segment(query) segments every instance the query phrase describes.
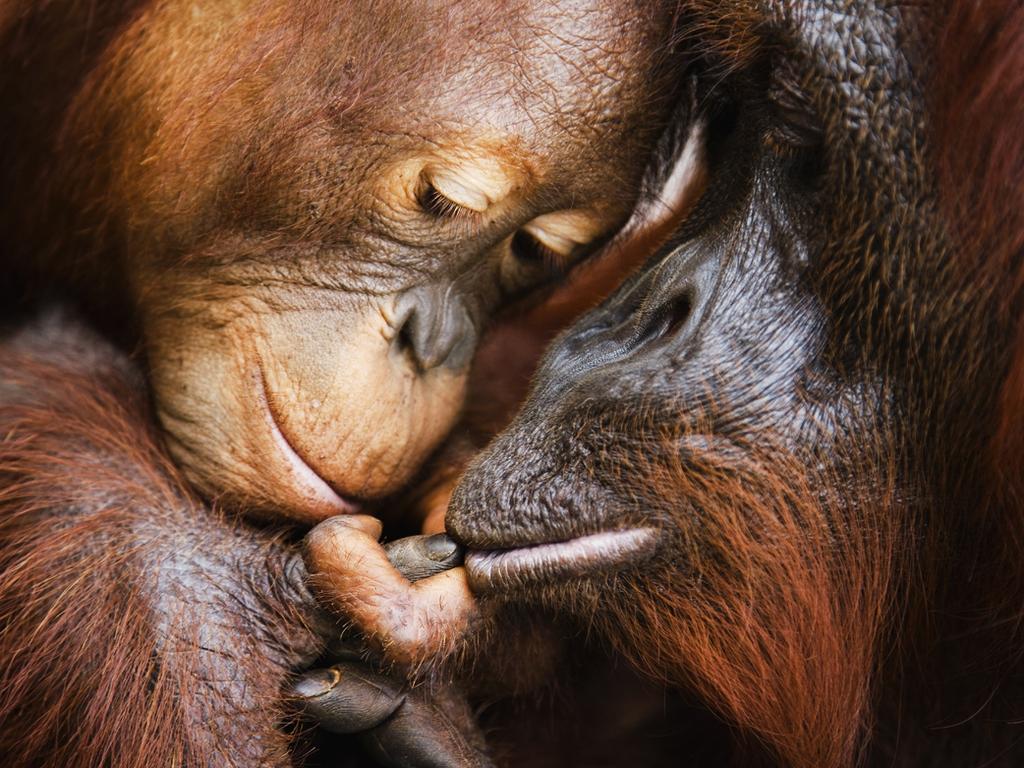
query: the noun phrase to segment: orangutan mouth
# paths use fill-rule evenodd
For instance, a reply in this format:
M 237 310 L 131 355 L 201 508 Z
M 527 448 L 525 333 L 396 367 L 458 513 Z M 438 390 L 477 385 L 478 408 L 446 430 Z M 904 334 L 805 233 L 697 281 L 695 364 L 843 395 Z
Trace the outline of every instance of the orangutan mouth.
M 466 554 L 465 564 L 470 585 L 477 592 L 513 588 L 537 581 L 548 583 L 557 580 L 568 580 L 621 569 L 651 555 L 656 548 L 658 537 L 654 528 L 639 528 L 623 530 L 599 532 L 564 541 L 540 544 L 512 549 L 471 551 Z
M 266 420 L 274 442 L 281 455 L 285 460 L 300 491 L 316 512 L 316 517 L 320 519 L 339 514 L 356 514 L 362 511 L 360 505 L 348 498 L 342 496 L 303 459 L 288 439 L 280 425 L 262 367 L 260 365 L 258 378 L 262 388 L 262 398 Z

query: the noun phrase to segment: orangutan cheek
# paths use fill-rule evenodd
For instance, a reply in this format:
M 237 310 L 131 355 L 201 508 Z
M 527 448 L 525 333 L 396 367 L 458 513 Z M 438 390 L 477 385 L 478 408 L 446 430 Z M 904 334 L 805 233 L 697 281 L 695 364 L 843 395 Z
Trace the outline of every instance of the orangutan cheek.
M 233 321 L 217 326 L 183 321 L 155 330 L 152 377 L 158 410 L 172 454 L 200 492 L 252 509 L 270 511 L 308 522 L 359 510 L 358 500 L 387 494 L 402 485 L 453 425 L 464 393 L 465 373 L 441 367 L 422 373 L 391 346 L 390 331 L 378 307 L 347 311 L 301 310 L 279 313 L 238 313 Z
M 298 454 L 341 495 L 365 498 L 388 493 L 403 484 L 454 424 L 463 398 L 467 372 L 440 366 L 422 372 L 392 343 L 390 330 L 381 320 L 381 313 L 372 310 L 359 317 L 318 312 L 292 313 L 272 319 L 260 351 L 268 404 L 280 428 Z

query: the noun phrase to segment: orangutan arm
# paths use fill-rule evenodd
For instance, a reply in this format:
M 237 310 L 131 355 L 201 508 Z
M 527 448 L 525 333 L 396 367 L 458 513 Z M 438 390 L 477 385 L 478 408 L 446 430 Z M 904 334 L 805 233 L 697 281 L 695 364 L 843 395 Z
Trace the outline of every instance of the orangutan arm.
M 0 341 L 0 751 L 11 765 L 140 767 L 153 765 L 290 766 L 287 737 L 281 732 L 281 689 L 290 671 L 315 659 L 326 627 L 303 586 L 301 568 L 289 547 L 263 530 L 222 516 L 193 498 L 164 458 L 151 431 L 143 386 L 129 363 L 98 339 L 65 320 L 53 317 Z

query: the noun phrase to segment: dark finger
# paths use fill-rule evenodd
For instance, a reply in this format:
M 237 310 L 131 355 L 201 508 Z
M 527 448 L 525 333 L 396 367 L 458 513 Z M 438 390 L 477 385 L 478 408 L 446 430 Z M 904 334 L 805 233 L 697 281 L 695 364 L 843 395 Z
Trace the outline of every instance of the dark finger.
M 326 730 L 340 734 L 356 733 L 374 728 L 391 716 L 404 702 L 406 695 L 400 684 L 363 666 L 346 662 L 337 664 L 329 668 L 309 671 L 301 676 L 292 686 L 292 694 L 304 711 Z
M 461 565 L 463 560 L 463 548 L 448 536 L 443 534 L 413 536 L 402 538 L 384 545 L 389 561 L 408 581 L 417 581 Z
M 391 718 L 362 737 L 364 744 L 376 759 L 390 768 L 487 768 L 493 764 L 486 755 L 484 741 L 465 702 L 448 698 L 431 700 L 421 693 L 411 693 Z

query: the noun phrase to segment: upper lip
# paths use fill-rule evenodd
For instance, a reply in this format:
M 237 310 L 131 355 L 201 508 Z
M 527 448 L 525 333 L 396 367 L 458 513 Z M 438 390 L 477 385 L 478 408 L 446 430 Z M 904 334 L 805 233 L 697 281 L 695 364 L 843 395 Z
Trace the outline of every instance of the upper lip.
M 348 514 L 360 512 L 359 505 L 341 496 L 301 456 L 288 439 L 276 417 L 273 403 L 262 366 L 259 366 L 259 377 L 266 418 L 276 445 L 279 451 L 292 469 L 296 480 L 303 486 L 304 496 L 310 499 L 318 507 L 333 514 Z M 318 516 L 328 517 L 317 511 Z

